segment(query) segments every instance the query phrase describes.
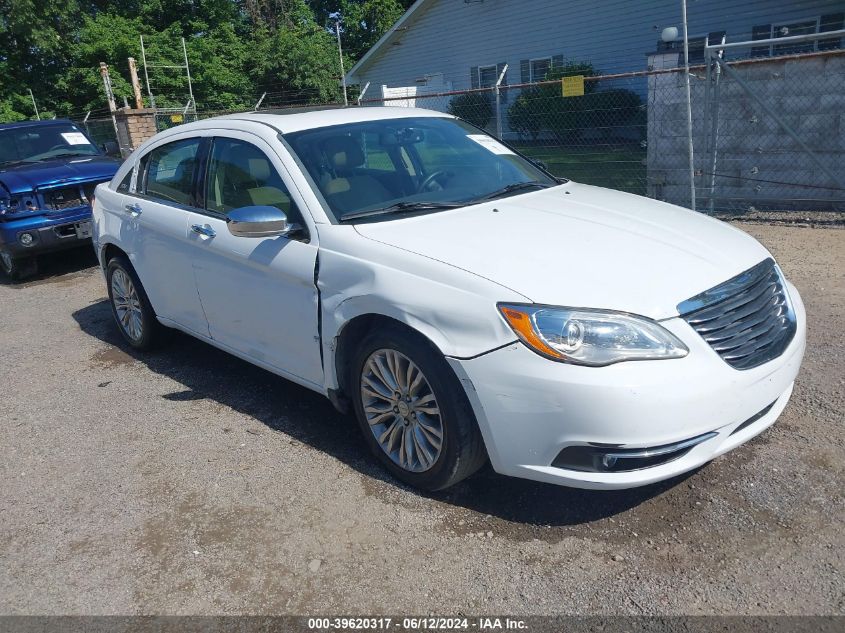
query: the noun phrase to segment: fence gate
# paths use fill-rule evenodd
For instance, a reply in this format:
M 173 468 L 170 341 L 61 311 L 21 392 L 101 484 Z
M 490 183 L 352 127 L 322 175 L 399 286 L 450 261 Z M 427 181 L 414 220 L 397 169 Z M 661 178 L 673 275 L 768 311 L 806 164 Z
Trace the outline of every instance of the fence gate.
M 845 30 L 831 32 L 725 44 L 721 42 L 706 45 L 705 51 L 704 114 L 696 132 L 696 193 L 702 210 L 734 212 L 773 211 L 845 211 L 845 50 L 839 49 Z M 753 57 L 734 61 L 736 53 L 744 49 Z

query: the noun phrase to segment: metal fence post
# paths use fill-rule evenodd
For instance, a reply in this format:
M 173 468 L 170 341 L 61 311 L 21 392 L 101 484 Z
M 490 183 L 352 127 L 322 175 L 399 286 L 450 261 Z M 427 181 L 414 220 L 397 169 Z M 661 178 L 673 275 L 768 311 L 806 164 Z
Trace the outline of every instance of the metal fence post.
M 503 133 L 501 111 L 501 91 L 500 86 L 507 71 L 509 65 L 505 64 L 495 84 L 495 107 L 497 138 L 502 139 Z
M 708 143 L 709 169 L 709 199 L 708 208 L 711 213 L 715 211 L 715 195 L 719 124 L 721 68 L 718 63 L 711 74 L 712 54 L 709 48 L 705 47 L 705 58 L 708 68 L 708 73 L 713 75 L 712 97 L 713 101 L 709 111 L 711 119 L 705 122 L 710 124 L 710 134 Z M 722 50 L 716 52 L 717 59 L 722 57 Z M 725 44 L 725 36 L 723 36 L 721 44 Z
M 363 98 L 369 87 L 371 82 L 367 81 L 357 98 L 357 105 L 360 106 Z
M 686 0 L 682 0 L 682 15 L 684 38 L 684 61 L 685 85 L 687 105 L 687 134 L 688 150 L 691 209 L 696 211 L 696 199 L 694 171 L 693 131 L 689 58 L 689 48 L 687 18 L 687 7 Z

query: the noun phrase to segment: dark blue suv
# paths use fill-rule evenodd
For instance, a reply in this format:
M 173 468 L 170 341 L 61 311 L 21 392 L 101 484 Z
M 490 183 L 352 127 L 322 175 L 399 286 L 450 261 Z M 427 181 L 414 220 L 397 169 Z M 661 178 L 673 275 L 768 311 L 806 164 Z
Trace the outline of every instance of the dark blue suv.
M 120 164 L 119 160 L 107 156 L 105 152 L 117 146 L 98 148 L 83 130 L 67 119 L 44 121 L 29 121 L 0 125 L 0 267 L 11 279 L 19 279 L 37 273 L 37 254 L 90 244 L 91 230 L 91 204 L 96 184 L 111 180 Z

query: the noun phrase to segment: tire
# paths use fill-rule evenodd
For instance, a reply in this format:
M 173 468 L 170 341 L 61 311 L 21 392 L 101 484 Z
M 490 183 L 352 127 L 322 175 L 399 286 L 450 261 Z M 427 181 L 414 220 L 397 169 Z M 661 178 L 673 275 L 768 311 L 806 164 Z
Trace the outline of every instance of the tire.
M 36 275 L 38 269 L 36 256 L 29 256 L 16 258 L 5 252 L 0 252 L 0 268 L 9 279 L 13 281 L 18 281 Z
M 369 447 L 382 464 L 397 478 L 412 486 L 431 491 L 447 488 L 470 476 L 485 463 L 487 456 L 483 441 L 470 405 L 458 379 L 441 354 L 422 337 L 398 328 L 385 328 L 369 333 L 358 347 L 353 357 L 347 382 L 357 419 Z M 397 385 L 391 393 L 387 388 L 391 382 Z
M 123 254 L 111 258 L 106 267 L 106 277 L 109 299 L 115 321 L 124 340 L 133 348 L 142 351 L 147 351 L 154 348 L 163 340 L 164 328 L 159 322 L 140 281 L 129 260 Z

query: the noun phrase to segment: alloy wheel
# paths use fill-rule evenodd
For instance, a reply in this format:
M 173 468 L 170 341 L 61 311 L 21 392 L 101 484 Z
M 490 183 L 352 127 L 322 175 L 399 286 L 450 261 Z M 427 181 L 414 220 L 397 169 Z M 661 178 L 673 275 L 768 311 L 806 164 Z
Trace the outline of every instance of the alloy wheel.
M 361 395 L 363 408 L 369 427 L 381 449 L 398 467 L 411 472 L 425 472 L 434 466 L 443 448 L 443 425 L 439 406 L 432 388 L 420 368 L 410 359 L 400 352 L 390 349 L 379 349 L 372 353 L 364 364 L 361 377 Z
M 119 268 L 113 271 L 111 281 L 112 299 L 119 324 L 126 334 L 134 341 L 140 340 L 143 335 L 143 319 L 141 304 L 137 291 L 129 275 Z

